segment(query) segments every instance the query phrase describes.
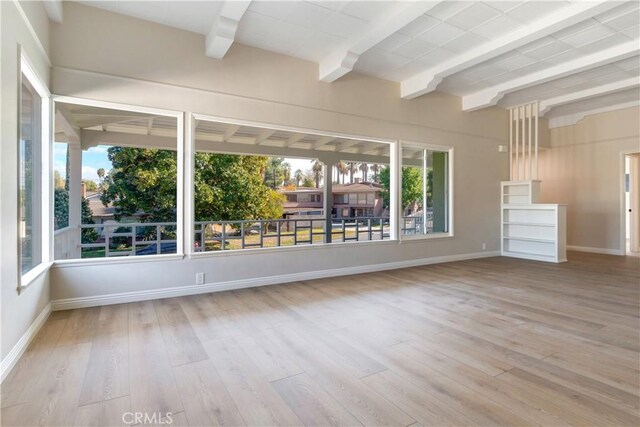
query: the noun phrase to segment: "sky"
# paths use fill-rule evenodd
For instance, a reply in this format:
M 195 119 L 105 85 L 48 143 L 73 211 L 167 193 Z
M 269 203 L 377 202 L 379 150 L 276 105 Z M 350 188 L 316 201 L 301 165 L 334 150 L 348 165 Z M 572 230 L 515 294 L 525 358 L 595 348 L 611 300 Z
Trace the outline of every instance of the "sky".
M 82 153 L 82 180 L 91 180 L 98 183 L 97 169 L 104 168 L 107 172 L 113 167 L 107 156 L 107 150 L 110 146 L 100 145 L 95 147 L 92 147 Z M 61 178 L 66 178 L 66 163 L 67 143 L 55 143 L 54 148 L 54 170 L 59 171 Z M 297 169 L 301 169 L 304 173 L 312 168 L 312 159 L 285 158 L 285 162 L 287 162 L 291 165 L 292 175 Z M 360 178 L 361 174 L 359 171 L 353 175 Z
M 82 179 L 98 182 L 97 169 L 103 168 L 107 171 L 111 170 L 112 165 L 107 156 L 107 152 L 108 146 L 100 145 L 95 147 L 92 147 L 82 153 Z M 54 169 L 60 173 L 61 177 L 66 178 L 66 163 L 67 143 L 56 143 L 54 147 Z

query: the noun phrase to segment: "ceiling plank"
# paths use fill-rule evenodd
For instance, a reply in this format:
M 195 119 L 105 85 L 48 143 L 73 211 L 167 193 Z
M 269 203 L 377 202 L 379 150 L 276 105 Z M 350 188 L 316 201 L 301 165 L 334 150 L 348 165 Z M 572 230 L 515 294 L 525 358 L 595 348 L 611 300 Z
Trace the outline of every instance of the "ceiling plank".
M 242 126 L 238 125 L 228 124 L 224 132 L 223 138 L 223 142 L 227 142 L 240 128 Z
M 234 41 L 239 22 L 249 6 L 251 2 L 250 0 L 234 0 L 232 1 L 225 1 L 219 14 L 206 37 L 205 44 L 205 52 L 206 56 L 218 59 L 222 59 L 230 48 Z
M 63 23 L 63 0 L 47 0 L 42 2 L 45 10 L 50 21 L 58 23 Z
M 58 108 L 55 114 L 55 128 L 56 132 L 60 132 L 65 135 L 68 142 L 72 143 L 76 143 L 80 141 L 80 128 L 74 125 L 73 121 L 68 118 L 65 114 L 63 110 Z
M 553 117 L 549 119 L 549 129 L 565 126 L 575 125 L 576 124 L 587 116 L 613 111 L 640 106 L 640 101 L 637 100 L 604 107 L 561 116 Z
M 259 145 L 267 140 L 278 131 L 271 129 L 262 129 L 256 138 L 254 142 L 254 144 Z
M 638 54 L 637 41 L 630 41 L 607 49 L 550 67 L 482 90 L 462 97 L 463 111 L 472 111 L 496 105 L 499 100 L 506 94 L 551 81 L 557 79 L 635 56 Z
M 600 1 L 578 2 L 547 17 L 541 18 L 522 28 L 491 41 L 442 63 L 427 69 L 412 77 L 401 82 L 401 97 L 405 99 L 412 99 L 430 92 L 434 91 L 444 78 L 465 70 L 486 61 L 490 60 L 508 52 L 590 18 L 620 5 L 620 2 Z
M 336 151 L 340 152 L 344 150 L 352 147 L 361 143 L 363 141 L 351 139 L 346 141 L 342 142 L 337 146 L 335 151 Z
M 564 95 L 540 101 L 540 114 L 541 116 L 547 113 L 552 108 L 574 102 L 614 93 L 629 89 L 635 88 L 640 86 L 640 79 L 636 77 L 613 82 Z
M 322 136 L 316 141 L 312 144 L 311 149 L 317 149 L 328 144 L 329 143 L 336 138 L 329 136 Z
M 285 143 L 284 147 L 290 147 L 302 139 L 307 135 L 303 133 L 293 133 L 288 139 Z
M 361 55 L 391 35 L 404 27 L 435 6 L 439 2 L 435 1 L 426 2 L 420 0 L 409 2 L 399 2 L 395 13 L 388 14 L 373 22 L 364 33 L 354 36 L 338 49 L 327 56 L 319 64 L 319 79 L 331 83 L 353 70 L 355 64 Z

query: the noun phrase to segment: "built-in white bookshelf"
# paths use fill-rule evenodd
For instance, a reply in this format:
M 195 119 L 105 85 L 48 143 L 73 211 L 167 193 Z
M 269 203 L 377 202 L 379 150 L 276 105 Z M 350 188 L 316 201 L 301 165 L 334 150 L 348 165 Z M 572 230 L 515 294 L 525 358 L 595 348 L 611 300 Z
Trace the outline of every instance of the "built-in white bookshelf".
M 539 195 L 540 181 L 534 180 L 527 181 L 510 181 L 502 182 L 501 185 L 502 204 L 532 204 L 537 202 Z
M 558 204 L 538 204 L 540 181 L 510 181 L 502 183 L 501 188 L 502 203 L 501 210 L 501 247 L 502 255 L 551 262 L 566 262 L 566 206 Z

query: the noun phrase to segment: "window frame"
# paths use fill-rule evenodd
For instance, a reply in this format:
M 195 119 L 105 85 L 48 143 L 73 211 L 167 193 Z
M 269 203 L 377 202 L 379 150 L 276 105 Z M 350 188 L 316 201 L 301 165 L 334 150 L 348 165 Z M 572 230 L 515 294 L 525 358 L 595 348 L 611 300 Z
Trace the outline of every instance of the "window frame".
M 245 126 L 260 127 L 291 132 L 306 133 L 322 136 L 332 136 L 336 138 L 356 139 L 388 144 L 390 153 L 389 160 L 391 171 L 390 190 L 391 188 L 390 201 L 397 200 L 399 187 L 397 179 L 398 159 L 398 151 L 400 144 L 399 139 L 387 139 L 368 136 L 289 126 L 265 122 L 259 122 L 205 114 L 194 112 L 187 112 L 185 139 L 185 161 L 186 167 L 185 186 L 185 215 L 185 256 L 189 258 L 200 258 L 232 256 L 236 256 L 244 254 L 271 253 L 334 247 L 338 245 L 347 246 L 359 246 L 393 244 L 400 244 L 399 231 L 399 222 L 397 210 L 390 210 L 390 235 L 388 240 L 381 240 L 349 242 L 315 243 L 311 245 L 288 246 L 257 248 L 248 248 L 240 250 L 198 252 L 194 251 L 194 234 L 195 224 L 194 198 L 195 194 L 194 181 L 195 135 L 194 129 L 196 121 L 206 121 Z M 248 154 L 231 149 L 223 154 L 229 154 L 248 155 Z
M 402 174 L 403 162 L 402 151 L 403 147 L 408 147 L 422 149 L 426 154 L 426 151 L 435 151 L 447 153 L 447 169 L 446 173 L 447 179 L 447 186 L 446 190 L 447 198 L 446 214 L 448 223 L 447 232 L 442 232 L 427 234 L 403 235 L 401 228 L 400 217 L 398 223 L 398 235 L 400 241 L 416 241 L 433 239 L 454 238 L 454 171 L 455 167 L 454 154 L 454 147 L 450 146 L 422 143 L 413 141 L 401 140 L 399 142 L 398 175 L 398 208 L 401 217 L 402 207 Z M 426 192 L 426 173 L 423 173 L 423 185 Z M 426 161 L 423 164 L 423 168 L 426 168 Z M 427 159 L 423 154 L 423 160 Z M 426 199 L 423 203 L 426 205 Z
M 53 193 L 50 188 L 53 174 L 52 169 L 51 145 L 53 138 L 52 134 L 51 95 L 48 88 L 43 79 L 39 76 L 23 48 L 19 46 L 20 59 L 17 72 L 17 134 L 18 154 L 16 158 L 18 175 L 17 180 L 17 228 L 18 234 L 17 243 L 17 285 L 16 290 L 18 294 L 32 283 L 51 266 L 51 255 L 53 251 L 52 231 L 53 221 L 49 214 L 53 203 Z M 39 150 L 39 155 L 34 164 L 37 168 L 37 183 L 36 190 L 39 194 L 36 208 L 39 237 L 39 262 L 23 274 L 22 269 L 22 246 L 20 232 L 22 222 L 20 204 L 20 196 L 21 192 L 19 175 L 21 170 L 20 141 L 22 133 L 22 86 L 25 79 L 39 98 L 40 107 L 35 132 L 38 137 L 37 145 Z
M 53 94 L 52 99 L 51 111 L 55 112 L 55 102 L 128 111 L 176 118 L 176 141 L 177 163 L 176 196 L 176 221 L 177 241 L 175 254 L 159 254 L 141 256 L 125 257 L 86 258 L 51 260 L 56 266 L 97 265 L 105 265 L 126 264 L 144 262 L 176 260 L 185 258 L 185 244 L 187 231 L 185 227 L 186 223 L 185 215 L 186 211 L 185 200 L 185 180 L 186 176 L 185 153 L 185 127 L 184 118 L 186 112 L 127 104 L 84 98 Z M 51 233 L 53 233 L 53 208 L 47 213 L 51 218 Z M 53 158 L 51 158 L 50 174 L 53 179 Z M 53 192 L 50 185 L 51 196 L 53 199 Z M 53 250 L 51 254 L 53 259 Z

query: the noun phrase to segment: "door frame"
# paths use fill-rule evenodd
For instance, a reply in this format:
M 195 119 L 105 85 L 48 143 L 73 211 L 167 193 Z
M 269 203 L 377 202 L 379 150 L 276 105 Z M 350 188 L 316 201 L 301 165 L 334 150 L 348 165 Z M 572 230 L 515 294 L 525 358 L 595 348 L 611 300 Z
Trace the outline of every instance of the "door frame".
M 624 150 L 620 152 L 620 168 L 619 172 L 620 186 L 620 238 L 619 255 L 625 256 L 627 255 L 626 244 L 626 215 L 627 211 L 626 200 L 626 189 L 625 174 L 626 176 L 625 158 L 630 155 L 636 154 L 640 154 L 640 151 L 636 150 Z

